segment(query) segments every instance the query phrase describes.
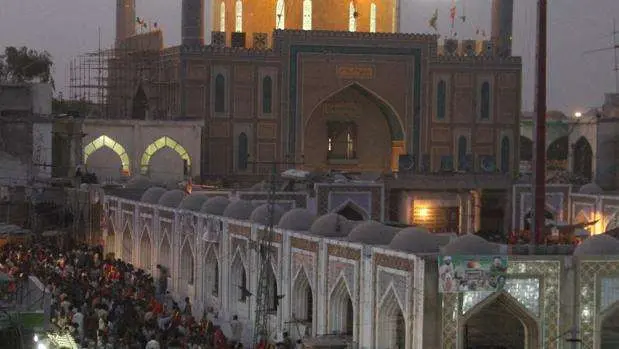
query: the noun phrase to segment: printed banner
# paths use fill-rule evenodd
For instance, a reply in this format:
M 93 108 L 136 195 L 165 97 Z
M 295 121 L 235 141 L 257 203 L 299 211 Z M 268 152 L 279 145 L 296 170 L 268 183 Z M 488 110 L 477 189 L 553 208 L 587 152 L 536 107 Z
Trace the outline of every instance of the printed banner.
M 438 261 L 439 283 L 439 292 L 444 293 L 454 293 L 474 291 L 494 291 L 501 290 L 505 284 L 507 267 L 507 256 L 439 256 Z

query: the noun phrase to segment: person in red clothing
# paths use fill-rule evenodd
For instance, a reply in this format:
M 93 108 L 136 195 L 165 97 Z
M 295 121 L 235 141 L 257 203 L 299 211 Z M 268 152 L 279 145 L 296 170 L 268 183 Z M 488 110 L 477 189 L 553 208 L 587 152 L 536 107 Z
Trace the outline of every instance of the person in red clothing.
M 226 338 L 222 331 L 220 327 L 217 327 L 215 331 L 214 338 L 214 345 L 216 349 L 225 349 L 227 345 Z

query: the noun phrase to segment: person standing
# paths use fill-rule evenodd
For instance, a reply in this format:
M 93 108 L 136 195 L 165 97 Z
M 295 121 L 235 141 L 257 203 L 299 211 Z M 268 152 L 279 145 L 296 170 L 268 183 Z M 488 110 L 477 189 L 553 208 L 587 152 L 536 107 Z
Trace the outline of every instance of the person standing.
M 159 297 L 163 297 L 166 293 L 167 289 L 167 284 L 168 272 L 167 268 L 159 264 L 156 267 L 159 273 L 157 285 L 157 293 Z

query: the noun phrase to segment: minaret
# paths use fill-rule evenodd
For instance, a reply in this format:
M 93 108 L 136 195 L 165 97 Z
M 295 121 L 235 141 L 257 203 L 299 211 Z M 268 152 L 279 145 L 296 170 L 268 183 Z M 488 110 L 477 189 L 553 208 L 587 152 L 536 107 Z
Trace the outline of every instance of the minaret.
M 116 45 L 118 48 L 119 44 L 128 38 L 136 34 L 136 15 L 135 0 L 117 0 L 116 17 Z
M 204 0 L 183 0 L 182 3 L 182 45 L 191 46 L 204 45 L 204 25 L 205 15 Z
M 495 51 L 497 55 L 504 57 L 511 56 L 512 52 L 513 19 L 514 2 L 513 0 L 493 0 L 492 7 L 492 31 L 491 36 L 495 46 Z

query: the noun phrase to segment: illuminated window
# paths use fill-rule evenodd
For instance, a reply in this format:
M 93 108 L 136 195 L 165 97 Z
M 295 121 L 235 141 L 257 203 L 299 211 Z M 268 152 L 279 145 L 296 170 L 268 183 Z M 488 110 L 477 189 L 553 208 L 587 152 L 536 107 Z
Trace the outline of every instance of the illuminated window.
M 505 136 L 502 138 L 500 151 L 501 153 L 501 172 L 504 173 L 508 173 L 510 169 L 510 152 L 511 154 L 509 137 Z
M 225 79 L 222 74 L 218 74 L 215 79 L 215 96 L 214 111 L 220 113 L 225 112 Z
M 446 83 L 444 80 L 440 80 L 437 86 L 436 99 L 436 118 L 440 120 L 441 120 L 445 119 L 446 109 Z
M 285 29 L 285 1 L 283 0 L 277 0 L 276 7 L 276 15 L 275 17 L 276 29 L 281 29 L 281 30 Z
M 270 76 L 263 77 L 262 93 L 263 97 L 262 98 L 262 110 L 263 114 L 271 114 L 272 112 L 273 88 L 273 84 L 272 80 Z
M 357 125 L 353 122 L 337 122 L 327 122 L 328 144 L 327 143 L 328 159 L 343 160 L 351 160 L 356 159 Z
M 226 9 L 225 2 L 222 1 L 220 5 L 220 32 L 225 32 L 226 30 L 225 26 L 226 18 Z
M 357 14 L 356 7 L 353 2 L 354 1 L 350 1 L 349 6 L 349 31 L 354 32 L 356 31 L 356 20 Z
M 149 145 L 144 152 L 141 159 L 141 171 L 145 176 L 148 172 L 150 160 L 155 153 L 163 148 L 167 147 L 176 151 L 187 166 L 191 166 L 191 160 L 185 148 L 178 143 L 170 137 L 165 136 L 158 139 L 154 142 Z
M 304 0 L 303 3 L 303 30 L 312 30 L 312 0 Z
M 88 157 L 96 151 L 103 147 L 107 147 L 113 151 L 120 157 L 122 170 L 125 174 L 129 174 L 129 158 L 124 147 L 114 140 L 106 135 L 102 135 L 91 142 L 84 147 L 83 155 L 84 159 L 83 160 L 84 164 L 87 164 Z
M 491 99 L 490 85 L 488 82 L 484 82 L 481 87 L 480 94 L 481 103 L 480 110 L 480 118 L 483 120 L 488 120 L 490 117 L 490 97 Z
M 237 0 L 235 6 L 235 15 L 236 19 L 235 26 L 235 31 L 238 32 L 242 32 L 243 22 L 243 5 L 241 0 Z
M 370 32 L 374 33 L 375 31 L 376 33 L 376 17 L 377 7 L 375 3 L 371 3 L 370 14 Z

